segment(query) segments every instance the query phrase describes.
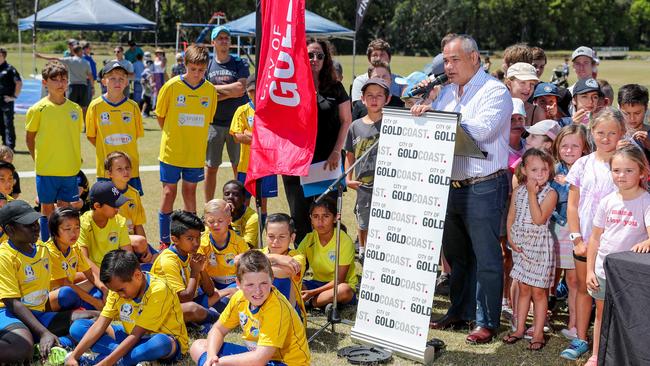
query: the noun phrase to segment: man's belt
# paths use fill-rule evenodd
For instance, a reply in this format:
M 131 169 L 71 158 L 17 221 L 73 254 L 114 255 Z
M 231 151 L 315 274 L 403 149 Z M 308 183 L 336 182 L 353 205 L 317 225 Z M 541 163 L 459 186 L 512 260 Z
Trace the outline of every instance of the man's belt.
M 466 187 L 472 185 L 490 180 L 506 174 L 508 170 L 507 169 L 503 169 L 489 175 L 481 177 L 475 177 L 462 180 L 452 180 L 450 186 L 453 188 L 459 188 Z

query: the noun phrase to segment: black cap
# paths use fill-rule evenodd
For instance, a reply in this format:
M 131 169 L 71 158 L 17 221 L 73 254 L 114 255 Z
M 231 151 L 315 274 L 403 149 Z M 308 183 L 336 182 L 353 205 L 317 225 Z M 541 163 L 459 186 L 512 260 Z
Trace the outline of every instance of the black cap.
M 584 79 L 578 81 L 575 85 L 573 89 L 573 96 L 577 95 L 592 92 L 598 92 L 599 95 L 603 95 L 602 91 L 598 82 L 598 81 L 592 78 Z
M 384 80 L 380 78 L 369 78 L 364 84 L 362 87 L 361 91 L 364 92 L 369 85 L 377 85 L 381 87 L 387 91 L 390 91 L 389 87 L 385 80 Z
M 120 192 L 111 181 L 97 181 L 91 188 L 89 194 L 89 198 L 92 204 L 97 203 L 102 204 L 106 204 L 117 209 L 129 200 L 120 193 Z
M 112 60 L 107 62 L 104 66 L 102 70 L 102 75 L 105 75 L 110 72 L 116 69 L 121 69 L 126 73 L 128 74 L 128 72 L 124 66 L 120 64 L 117 60 Z
M 41 215 L 34 210 L 27 202 L 20 200 L 14 200 L 8 202 L 4 207 L 0 208 L 0 225 L 4 227 L 6 225 L 10 223 L 18 223 L 24 225 L 28 225 L 38 221 Z

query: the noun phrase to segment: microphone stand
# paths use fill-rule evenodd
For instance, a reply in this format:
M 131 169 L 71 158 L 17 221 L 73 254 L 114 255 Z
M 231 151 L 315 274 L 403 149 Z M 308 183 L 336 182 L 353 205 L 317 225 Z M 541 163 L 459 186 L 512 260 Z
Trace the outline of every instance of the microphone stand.
M 343 192 L 343 182 L 348 174 L 361 162 L 367 159 L 369 155 L 378 145 L 379 139 L 377 139 L 370 148 L 365 151 L 360 157 L 329 186 L 314 202 L 318 203 L 332 191 L 337 190 L 336 240 L 335 253 L 334 283 L 333 292 L 333 302 L 325 307 L 325 311 L 327 318 L 327 322 L 308 339 L 309 344 L 322 332 L 331 325 L 331 332 L 335 334 L 335 324 L 341 323 L 352 326 L 355 322 L 342 319 L 338 311 L 338 298 L 340 247 L 342 206 Z

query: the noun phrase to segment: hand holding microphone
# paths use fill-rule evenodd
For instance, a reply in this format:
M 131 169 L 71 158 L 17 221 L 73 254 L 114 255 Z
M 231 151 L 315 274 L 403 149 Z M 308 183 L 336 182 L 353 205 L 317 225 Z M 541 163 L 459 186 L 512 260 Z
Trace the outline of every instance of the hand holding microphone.
M 418 87 L 411 90 L 406 96 L 411 97 L 417 96 L 423 94 L 428 94 L 435 86 L 443 84 L 449 80 L 446 74 L 442 74 L 438 76 L 431 75 L 426 79 L 421 82 Z

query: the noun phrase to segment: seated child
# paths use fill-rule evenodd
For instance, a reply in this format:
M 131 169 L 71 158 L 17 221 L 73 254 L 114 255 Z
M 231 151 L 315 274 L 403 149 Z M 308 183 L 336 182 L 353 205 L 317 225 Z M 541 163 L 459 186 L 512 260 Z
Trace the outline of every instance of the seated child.
M 48 295 L 50 280 L 49 254 L 47 248 L 38 241 L 40 214 L 35 211 L 25 201 L 15 200 L 6 204 L 0 211 L 0 225 L 10 240 L 0 246 L 0 351 L 0 364 L 15 364 L 31 361 L 34 353 L 33 343 L 37 343 L 41 360 L 47 359 L 52 363 L 61 363 L 66 351 L 54 345 L 58 344 L 65 347 L 73 346 L 72 340 L 66 337 L 72 320 L 83 317 L 92 317 L 92 312 L 49 312 Z
M 80 247 L 90 266 L 94 276 L 98 279 L 99 273 L 99 266 L 105 254 L 112 250 L 120 248 L 140 254 L 144 258 L 144 254 L 149 252 L 146 241 L 131 242 L 126 224 L 126 219 L 118 214 L 119 207 L 127 202 L 127 198 L 121 194 L 111 181 L 98 181 L 91 188 L 89 195 L 91 203 L 91 210 L 83 214 L 80 218 L 81 223 L 79 237 L 77 243 Z
M 104 306 L 103 295 L 108 293 L 106 287 L 94 276 L 86 259 L 76 243 L 79 236 L 80 226 L 79 212 L 72 207 L 55 208 L 48 221 L 50 238 L 45 244 L 50 253 L 50 291 L 49 296 L 50 306 L 53 311 L 66 310 L 72 310 L 82 307 L 89 310 L 99 310 Z M 84 282 L 76 283 L 75 278 L 80 273 Z
M 211 329 L 207 339 L 199 339 L 193 343 L 190 353 L 192 358 L 199 366 L 223 364 L 260 365 L 274 365 L 301 366 L 310 364 L 310 353 L 303 324 L 295 311 L 290 310 L 293 306 L 272 286 L 273 274 L 270 261 L 260 251 L 249 251 L 240 257 L 237 268 L 237 285 L 240 290 L 235 294 L 216 324 Z M 241 327 L 245 346 L 224 342 L 226 335 L 237 326 Z
M 232 206 L 232 221 L 231 226 L 238 235 L 243 238 L 250 248 L 258 248 L 258 216 L 255 210 L 247 205 L 246 195 L 246 191 L 243 183 L 237 180 L 229 180 L 223 187 L 223 199 Z
M 306 236 L 298 247 L 298 252 L 305 256 L 313 273 L 313 280 L 303 280 L 303 289 L 302 296 L 305 303 L 315 307 L 321 307 L 333 302 L 334 273 L 335 257 L 329 253 L 335 253 L 336 245 L 336 202 L 332 199 L 327 197 L 318 203 L 313 203 L 310 209 L 310 215 L 313 231 Z M 356 302 L 356 287 L 358 280 L 356 275 L 354 258 L 355 254 L 354 245 L 350 237 L 341 230 L 338 287 L 338 303 L 345 304 Z
M 282 213 L 275 213 L 268 216 L 266 224 L 266 238 L 267 246 L 261 250 L 267 257 L 271 263 L 274 277 L 273 285 L 285 296 L 294 307 L 300 316 L 306 327 L 306 312 L 301 294 L 302 288 L 302 278 L 306 269 L 306 261 L 305 256 L 292 249 L 295 238 L 295 229 L 293 221 L 289 215 Z
M 137 257 L 133 253 L 119 249 L 108 252 L 102 261 L 100 279 L 110 290 L 104 307 L 98 319 L 94 322 L 86 320 L 75 321 L 70 328 L 70 334 L 78 343 L 76 347 L 67 357 L 66 365 L 78 365 L 77 360 L 83 359 L 81 363 L 99 363 L 110 365 L 135 365 L 140 362 L 157 360 L 170 363 L 178 361 L 188 349 L 188 336 L 184 321 L 179 298 L 163 279 L 141 271 Z M 89 349 L 98 354 L 93 361 L 81 356 Z
M 225 201 L 220 199 L 213 199 L 205 204 L 204 214 L 206 227 L 210 229 L 202 235 L 199 253 L 205 256 L 207 263 L 206 268 L 207 272 L 214 282 L 217 289 L 222 290 L 229 289 L 221 295 L 227 297 L 236 291 L 235 284 L 236 276 L 235 257 L 249 250 L 244 240 L 233 231 L 229 226 L 231 222 L 231 205 Z
M 0 161 L 1 161 L 13 164 L 14 156 L 14 151 L 10 147 L 5 145 L 0 145 Z M 21 193 L 20 182 L 18 173 L 14 170 L 13 176 L 14 182 L 13 188 L 11 194 L 12 198 L 17 199 Z
M 14 183 L 14 178 L 15 168 L 12 163 L 6 162 L 4 161 L 0 161 L 0 193 L 4 194 L 5 197 L 10 200 L 14 200 L 14 197 L 10 195 L 12 194 Z
M 171 233 L 172 245 L 160 253 L 153 265 L 151 273 L 166 280 L 169 286 L 179 297 L 185 322 L 201 323 L 205 322 L 211 325 L 217 320 L 218 314 L 212 307 L 219 299 L 219 293 L 215 290 L 213 282 L 205 270 L 206 256 L 197 253 L 201 242 L 201 233 L 204 229 L 204 224 L 195 214 L 178 210 L 171 214 Z

